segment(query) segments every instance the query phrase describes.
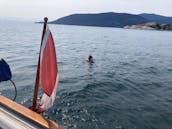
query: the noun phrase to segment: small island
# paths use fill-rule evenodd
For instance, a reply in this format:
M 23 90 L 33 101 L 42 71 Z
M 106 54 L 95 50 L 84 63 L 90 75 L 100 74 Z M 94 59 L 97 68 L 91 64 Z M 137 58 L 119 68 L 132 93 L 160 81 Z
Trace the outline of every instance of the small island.
M 120 13 L 108 12 L 106 13 L 88 14 L 74 14 L 60 18 L 56 20 L 50 22 L 48 23 L 55 24 L 72 25 L 89 26 L 106 27 L 115 27 L 122 28 L 127 25 L 132 25 L 145 23 L 150 21 L 149 20 L 141 16 L 132 14 L 124 13 Z
M 172 29 L 172 17 L 168 17 L 155 14 L 145 14 L 147 13 L 135 15 L 137 14 L 120 13 L 108 12 L 106 13 L 88 14 L 74 14 L 63 17 L 49 22 L 49 24 L 54 24 L 71 25 L 88 26 L 107 27 L 113 27 L 129 29 L 133 29 L 150 30 L 158 30 L 171 31 Z M 39 22 L 37 23 L 41 23 L 43 22 Z

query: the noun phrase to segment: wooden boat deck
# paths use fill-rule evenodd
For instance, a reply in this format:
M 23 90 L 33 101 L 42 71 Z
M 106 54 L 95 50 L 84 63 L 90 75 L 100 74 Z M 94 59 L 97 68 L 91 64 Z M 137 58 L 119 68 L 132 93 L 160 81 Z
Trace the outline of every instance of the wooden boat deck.
M 0 95 L 0 129 L 20 129 L 63 129 L 65 128 L 52 121 L 44 118 L 44 117 L 37 113 L 21 105 L 6 98 Z

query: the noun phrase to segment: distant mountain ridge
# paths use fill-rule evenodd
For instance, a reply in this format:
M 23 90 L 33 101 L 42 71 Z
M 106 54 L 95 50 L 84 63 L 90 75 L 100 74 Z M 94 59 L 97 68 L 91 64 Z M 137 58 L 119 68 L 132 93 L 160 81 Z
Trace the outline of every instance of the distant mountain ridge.
M 141 14 L 138 14 L 141 16 L 145 18 L 150 20 L 150 21 L 159 23 L 164 24 L 171 24 L 172 26 L 172 17 L 168 17 L 155 14 L 150 14 L 145 13 Z
M 115 13 L 109 12 L 111 13 L 107 13 L 91 14 L 74 14 L 67 16 L 61 18 L 51 22 L 49 23 L 54 24 L 58 24 L 75 25 L 92 26 L 110 27 L 123 27 L 127 25 L 140 24 L 150 21 L 142 17 L 142 16 L 130 14 L 124 13 Z
M 118 27 L 122 28 L 126 26 L 143 24 L 146 23 L 151 22 L 155 22 L 163 24 L 172 24 L 172 17 L 167 17 L 159 15 L 153 14 L 139 14 L 137 15 L 125 13 L 119 13 L 110 12 L 106 13 L 90 14 L 74 14 L 60 18 L 56 20 L 49 22 L 51 24 L 57 24 L 74 25 L 91 26 L 109 27 Z

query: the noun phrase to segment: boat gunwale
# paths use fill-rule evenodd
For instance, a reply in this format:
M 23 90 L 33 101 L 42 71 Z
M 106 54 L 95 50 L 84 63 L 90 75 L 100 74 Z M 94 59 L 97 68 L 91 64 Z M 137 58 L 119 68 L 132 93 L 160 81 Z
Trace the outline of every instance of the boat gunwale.
M 30 120 L 36 124 L 37 124 L 45 128 L 50 129 L 48 128 L 54 129 L 63 128 L 56 123 L 50 120 L 44 118 L 44 117 L 37 113 L 17 103 L 1 95 L 0 96 L 0 105 L 1 105 L 16 113 L 29 120 Z

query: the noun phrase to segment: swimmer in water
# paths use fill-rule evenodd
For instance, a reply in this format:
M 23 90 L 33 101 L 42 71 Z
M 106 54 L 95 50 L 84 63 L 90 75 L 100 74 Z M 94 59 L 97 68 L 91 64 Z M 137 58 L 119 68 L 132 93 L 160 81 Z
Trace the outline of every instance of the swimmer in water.
M 87 61 L 90 63 L 94 63 L 94 62 L 93 58 L 90 54 Z

